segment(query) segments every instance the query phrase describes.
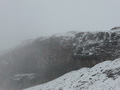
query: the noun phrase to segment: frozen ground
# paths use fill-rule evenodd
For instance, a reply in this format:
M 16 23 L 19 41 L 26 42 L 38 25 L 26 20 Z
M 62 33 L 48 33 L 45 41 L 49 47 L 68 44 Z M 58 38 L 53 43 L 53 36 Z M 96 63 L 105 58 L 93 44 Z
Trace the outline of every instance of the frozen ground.
M 120 90 L 120 59 L 117 59 L 113 61 L 106 61 L 102 63 L 100 63 L 91 68 L 83 68 L 79 70 L 75 71 L 73 71 L 62 76 L 57 79 L 56 79 L 45 84 L 40 85 L 26 89 L 24 90 Z

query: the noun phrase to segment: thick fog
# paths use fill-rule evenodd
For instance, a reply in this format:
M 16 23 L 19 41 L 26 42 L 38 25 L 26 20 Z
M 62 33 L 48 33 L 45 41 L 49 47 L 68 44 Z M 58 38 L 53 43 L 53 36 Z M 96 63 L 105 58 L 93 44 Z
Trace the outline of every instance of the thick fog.
M 41 36 L 45 36 L 57 33 L 61 33 L 73 30 L 82 31 L 87 31 L 104 30 L 108 30 L 115 26 L 119 26 L 120 24 L 120 11 L 119 13 L 120 5 L 120 0 L 0 0 L 0 51 L 2 51 L 10 48 L 15 46 L 21 42 L 28 39 L 35 38 Z

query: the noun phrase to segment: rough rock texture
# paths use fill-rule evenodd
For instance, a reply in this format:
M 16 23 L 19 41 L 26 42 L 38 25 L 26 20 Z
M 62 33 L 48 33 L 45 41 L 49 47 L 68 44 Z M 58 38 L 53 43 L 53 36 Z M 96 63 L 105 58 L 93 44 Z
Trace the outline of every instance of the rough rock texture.
M 40 85 L 26 89 L 24 90 L 120 90 L 120 59 L 117 59 L 113 61 L 106 61 L 102 63 L 98 64 L 91 68 L 83 68 L 79 70 L 75 71 L 73 71 L 62 76 L 57 79 L 56 79 L 45 84 Z
M 120 55 L 120 29 L 116 27 L 116 28 L 106 32 L 70 32 L 64 35 L 55 35 L 48 37 L 41 37 L 35 40 L 29 41 L 28 41 L 21 46 L 16 47 L 15 49 L 10 51 L 5 54 L 0 56 L 0 87 L 4 90 L 19 90 L 36 85 L 47 82 L 56 78 L 57 78 L 62 75 L 73 70 L 77 70 L 83 67 L 91 67 L 95 65 L 100 62 L 107 60 L 113 60 L 119 57 Z

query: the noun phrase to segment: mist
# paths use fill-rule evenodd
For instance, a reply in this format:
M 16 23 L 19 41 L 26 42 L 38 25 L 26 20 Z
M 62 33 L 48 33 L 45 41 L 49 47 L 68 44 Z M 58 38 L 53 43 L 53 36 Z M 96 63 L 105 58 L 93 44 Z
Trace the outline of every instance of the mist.
M 111 29 L 112 27 L 120 25 L 120 14 L 119 10 L 120 6 L 120 1 L 118 0 L 69 0 L 0 0 L 0 51 L 6 50 L 16 46 L 16 45 L 20 44 L 24 40 L 36 38 L 40 36 L 46 36 L 51 35 L 57 33 L 62 33 L 67 32 L 72 30 L 81 31 L 98 31 L 102 30 L 102 31 Z

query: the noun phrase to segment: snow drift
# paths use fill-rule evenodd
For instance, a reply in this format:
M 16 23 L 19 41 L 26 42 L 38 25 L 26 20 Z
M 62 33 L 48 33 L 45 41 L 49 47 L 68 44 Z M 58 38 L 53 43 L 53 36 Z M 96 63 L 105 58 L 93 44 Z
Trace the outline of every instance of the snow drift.
M 106 61 L 102 63 L 100 63 L 91 68 L 83 68 L 79 70 L 75 71 L 73 71 L 62 76 L 57 79 L 56 79 L 45 84 L 43 84 L 33 87 L 26 89 L 23 90 L 120 90 L 120 58 L 118 59 L 117 59 L 113 61 Z

